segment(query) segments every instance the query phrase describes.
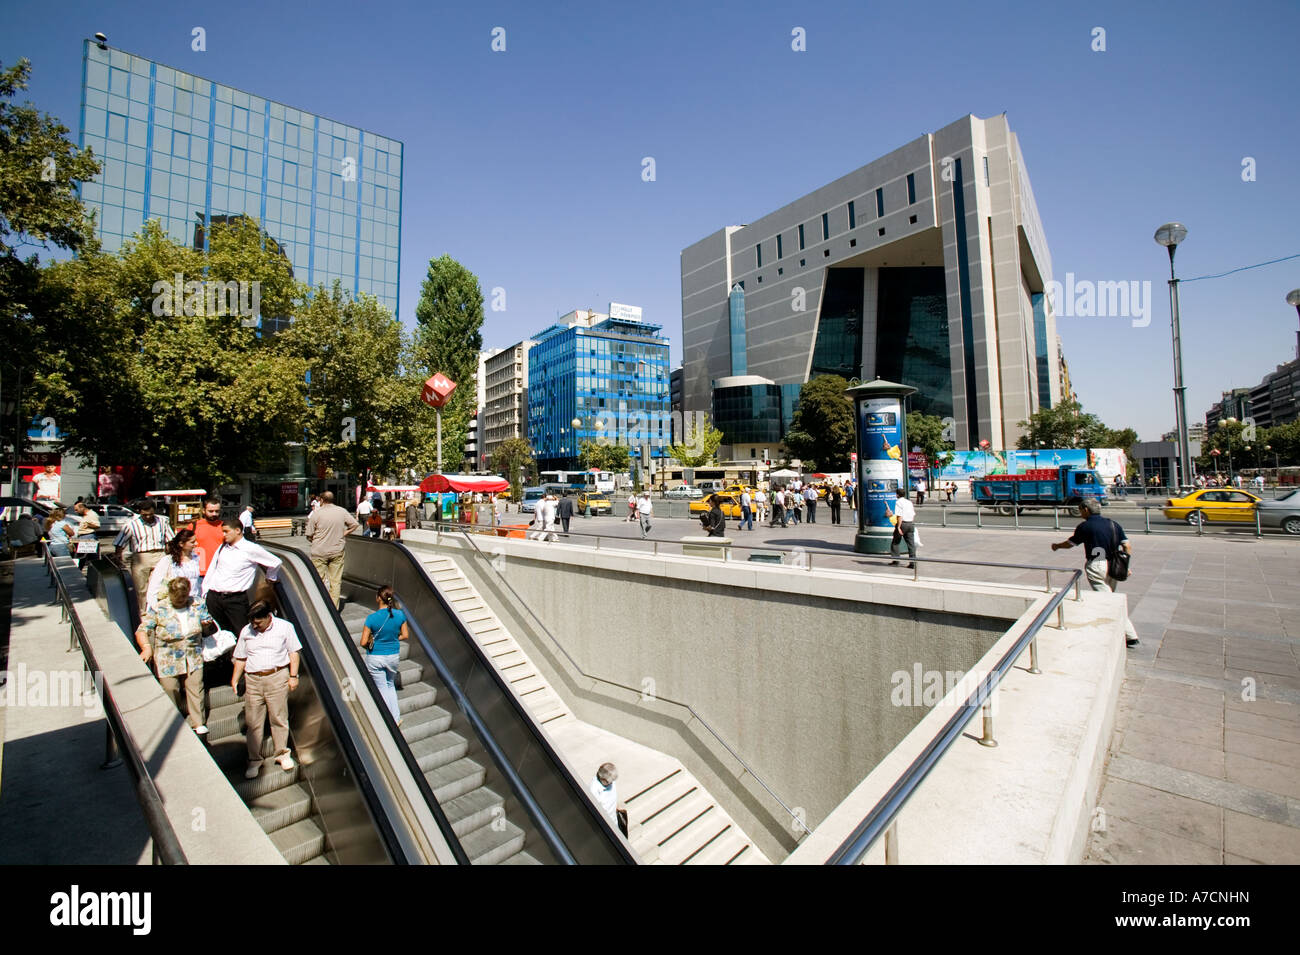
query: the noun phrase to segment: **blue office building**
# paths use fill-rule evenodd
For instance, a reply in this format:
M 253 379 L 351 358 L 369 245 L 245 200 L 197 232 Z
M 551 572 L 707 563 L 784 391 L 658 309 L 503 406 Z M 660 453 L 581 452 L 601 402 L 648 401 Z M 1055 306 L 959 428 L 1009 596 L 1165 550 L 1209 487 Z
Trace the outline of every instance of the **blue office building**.
M 81 185 L 82 202 L 97 213 L 97 231 L 106 251 L 115 251 L 150 218 L 158 219 L 174 241 L 206 250 L 211 225 L 245 217 L 254 219 L 290 260 L 295 278 L 313 287 L 338 281 L 353 294 L 368 292 L 397 315 L 403 143 L 169 67 L 145 58 L 84 41 L 80 145 L 91 148 L 103 167 L 100 177 Z
M 651 458 L 664 458 L 671 438 L 669 384 L 669 341 L 661 335 L 662 326 L 640 321 L 638 309 L 611 305 L 615 318 L 587 311 L 574 312 L 531 337 L 535 342 L 529 354 L 528 407 L 528 437 L 540 470 L 576 469 L 580 445 L 588 440 L 629 446 L 635 459 L 643 452 Z

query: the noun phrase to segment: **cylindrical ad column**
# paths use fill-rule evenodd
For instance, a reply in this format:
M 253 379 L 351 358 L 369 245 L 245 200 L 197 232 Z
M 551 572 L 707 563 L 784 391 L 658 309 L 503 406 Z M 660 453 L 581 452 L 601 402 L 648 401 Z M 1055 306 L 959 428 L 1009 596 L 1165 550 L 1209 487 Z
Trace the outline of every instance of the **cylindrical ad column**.
M 858 528 L 854 544 L 855 552 L 870 554 L 888 554 L 894 531 L 893 515 L 898 489 L 907 490 L 907 452 L 905 400 L 917 389 L 879 379 L 851 388 L 846 393 L 854 400 L 858 453 L 858 481 L 861 504 L 858 510 Z

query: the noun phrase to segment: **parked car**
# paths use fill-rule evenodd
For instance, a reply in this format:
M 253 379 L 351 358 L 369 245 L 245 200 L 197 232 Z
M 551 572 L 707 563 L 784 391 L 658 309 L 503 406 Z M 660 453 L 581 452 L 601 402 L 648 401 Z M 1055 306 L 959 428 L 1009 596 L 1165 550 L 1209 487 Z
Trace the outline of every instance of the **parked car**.
M 689 512 L 693 516 L 708 512 L 711 508 L 709 497 L 716 498 L 725 517 L 732 520 L 739 520 L 741 516 L 741 507 L 739 497 L 735 495 L 723 493 L 715 493 L 699 501 L 692 501 L 689 506 Z
M 115 536 L 127 522 L 136 516 L 136 512 L 124 505 L 118 504 L 90 504 L 89 508 L 99 514 L 101 519 L 100 535 L 111 533 Z
M 592 491 L 579 493 L 576 502 L 576 509 L 583 514 L 599 515 L 603 514 L 607 515 L 611 513 L 612 506 L 608 497 L 603 493 Z
M 676 499 L 693 500 L 697 500 L 703 498 L 703 491 L 698 487 L 687 485 L 682 485 L 668 490 L 664 493 L 665 499 L 676 500 Z
M 1255 507 L 1261 503 L 1261 498 L 1242 490 L 1226 488 L 1222 489 L 1201 489 L 1181 497 L 1168 499 L 1163 511 L 1165 517 L 1172 520 L 1184 520 L 1195 527 L 1203 522 L 1228 523 L 1253 523 L 1255 519 Z
M 1300 489 L 1296 489 L 1274 500 L 1264 500 L 1258 506 L 1258 510 L 1261 528 L 1279 528 L 1290 535 L 1300 535 Z

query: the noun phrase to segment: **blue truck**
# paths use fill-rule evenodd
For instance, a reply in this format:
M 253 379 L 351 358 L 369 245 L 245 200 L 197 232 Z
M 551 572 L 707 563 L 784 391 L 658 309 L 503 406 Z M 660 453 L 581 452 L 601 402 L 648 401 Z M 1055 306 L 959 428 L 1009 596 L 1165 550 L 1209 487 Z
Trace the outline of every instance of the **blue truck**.
M 1076 506 L 1086 498 L 1095 498 L 1106 504 L 1107 500 L 1105 483 L 1095 470 L 1067 465 L 1050 469 L 1033 469 L 1018 475 L 995 475 L 974 479 L 972 487 L 973 500 L 977 505 L 995 507 L 999 513 L 1023 512 L 1027 507 L 1047 507 Z

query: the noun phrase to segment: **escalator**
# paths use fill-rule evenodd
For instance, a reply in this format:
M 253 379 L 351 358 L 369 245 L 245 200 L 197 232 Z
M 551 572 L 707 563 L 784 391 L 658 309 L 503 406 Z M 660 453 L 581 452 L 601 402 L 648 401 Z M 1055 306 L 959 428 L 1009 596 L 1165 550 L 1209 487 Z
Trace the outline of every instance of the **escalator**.
M 334 614 L 340 629 L 351 637 L 343 643 L 363 674 L 366 669 L 358 645 L 365 616 L 375 609 L 375 588 L 391 584 L 408 619 L 412 639 L 403 643 L 398 674 L 399 728 L 369 678 L 366 682 L 391 739 L 397 743 L 458 862 L 476 864 L 637 864 L 638 859 L 605 818 L 462 624 L 411 553 L 397 544 L 353 536 L 347 539 L 344 583 L 345 611 Z M 269 545 L 283 559 L 290 549 Z
M 264 741 L 262 772 L 252 780 L 243 778 L 247 759 L 243 703 L 229 685 L 208 686 L 207 742 L 213 758 L 286 861 L 292 864 L 403 864 L 436 860 L 411 807 L 411 796 L 388 770 L 386 757 L 379 753 L 368 721 L 348 699 L 353 678 L 339 667 L 334 646 L 339 640 L 327 601 L 320 601 L 310 566 L 297 551 L 279 555 L 286 561 L 275 587 L 278 614 L 293 623 L 302 644 L 299 687 L 289 697 L 290 742 L 296 766 L 287 773 L 269 759 L 275 747 L 268 732 Z M 88 569 L 88 583 L 108 615 L 130 639 L 140 621 L 130 577 L 109 560 L 96 559 Z

